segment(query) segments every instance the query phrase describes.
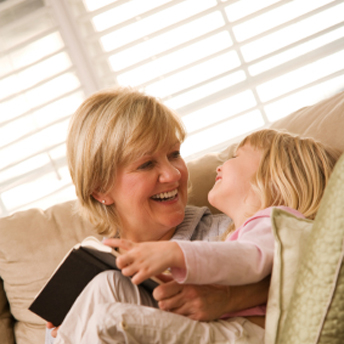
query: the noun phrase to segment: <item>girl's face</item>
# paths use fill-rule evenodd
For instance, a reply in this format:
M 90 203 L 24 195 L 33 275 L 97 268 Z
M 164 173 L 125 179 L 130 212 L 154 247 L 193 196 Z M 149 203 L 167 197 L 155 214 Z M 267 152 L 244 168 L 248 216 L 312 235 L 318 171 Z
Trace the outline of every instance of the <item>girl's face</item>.
M 111 190 L 107 195 L 107 203 L 114 203 L 120 217 L 123 227 L 121 237 L 135 241 L 142 241 L 168 239 L 174 234 L 174 227 L 181 223 L 184 218 L 185 207 L 187 202 L 187 189 L 188 173 L 186 165 L 180 154 L 180 142 L 173 145 L 160 150 L 153 154 L 149 153 L 125 166 L 119 168 L 115 183 Z
M 235 221 L 235 218 L 239 218 L 245 212 L 254 210 L 255 208 L 259 209 L 260 203 L 258 196 L 253 191 L 250 183 L 253 177 L 257 172 L 261 157 L 261 151 L 253 148 L 250 144 L 246 144 L 237 150 L 236 155 L 217 168 L 217 175 L 214 186 L 208 195 L 209 202 L 215 207 L 229 216 Z

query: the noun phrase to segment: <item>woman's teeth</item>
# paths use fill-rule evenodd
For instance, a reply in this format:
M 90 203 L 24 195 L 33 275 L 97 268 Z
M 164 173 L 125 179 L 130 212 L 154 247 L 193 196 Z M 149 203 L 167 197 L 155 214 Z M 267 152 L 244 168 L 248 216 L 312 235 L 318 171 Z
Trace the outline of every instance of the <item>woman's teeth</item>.
M 165 192 L 157 194 L 153 196 L 151 197 L 156 200 L 163 201 L 172 199 L 178 194 L 178 190 L 176 189 L 174 190 L 169 192 Z

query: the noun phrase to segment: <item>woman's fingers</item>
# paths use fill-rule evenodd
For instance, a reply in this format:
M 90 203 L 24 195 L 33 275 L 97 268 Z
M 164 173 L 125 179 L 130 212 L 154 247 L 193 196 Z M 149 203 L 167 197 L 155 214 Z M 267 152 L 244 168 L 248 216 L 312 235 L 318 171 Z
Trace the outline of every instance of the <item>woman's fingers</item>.
M 178 310 L 184 305 L 184 301 L 180 294 L 178 294 L 168 299 L 163 300 L 158 302 L 159 307 L 161 310 L 177 312 L 175 313 L 179 314 L 184 314 L 182 313 L 178 313 Z
M 158 302 L 159 307 L 161 310 L 173 312 L 173 313 L 189 317 L 195 320 L 201 320 L 200 317 L 203 317 L 203 314 L 200 314 L 199 309 L 196 309 L 195 300 L 194 298 L 189 299 L 188 294 L 188 290 L 191 286 L 181 286 L 181 290 L 178 290 L 178 293 L 169 298 L 162 300 Z M 196 305 L 198 302 L 196 300 Z
M 206 321 L 217 319 L 226 312 L 226 305 L 230 296 L 227 286 L 205 285 L 180 285 L 169 282 L 168 284 L 160 286 L 155 289 L 157 295 L 153 294 L 156 299 L 160 297 L 158 304 L 160 309 L 167 310 L 180 315 L 186 316 L 193 320 Z M 165 288 L 157 289 L 165 286 Z
M 58 333 L 59 327 L 60 326 L 56 327 L 50 322 L 48 322 L 47 321 L 46 326 L 48 329 L 52 329 L 52 331 L 50 333 L 53 338 L 56 338 Z
M 50 322 L 47 322 L 46 325 L 47 328 L 50 329 L 57 327 L 55 326 Z
M 153 293 L 153 297 L 158 301 L 159 301 L 170 298 L 179 293 L 181 292 L 182 286 L 173 280 L 170 281 L 161 285 L 160 285 L 154 289 Z
M 51 332 L 51 336 L 54 338 L 56 338 L 58 333 L 59 327 L 54 328 Z

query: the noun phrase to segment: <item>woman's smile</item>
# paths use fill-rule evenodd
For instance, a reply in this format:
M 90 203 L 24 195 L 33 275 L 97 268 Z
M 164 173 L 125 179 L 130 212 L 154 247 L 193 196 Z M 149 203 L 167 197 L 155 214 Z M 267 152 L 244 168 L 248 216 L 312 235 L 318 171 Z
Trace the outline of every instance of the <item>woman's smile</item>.
M 162 192 L 152 196 L 151 198 L 155 201 L 162 202 L 171 201 L 176 199 L 178 195 L 178 191 L 177 189 L 173 189 L 175 190 L 164 192 Z

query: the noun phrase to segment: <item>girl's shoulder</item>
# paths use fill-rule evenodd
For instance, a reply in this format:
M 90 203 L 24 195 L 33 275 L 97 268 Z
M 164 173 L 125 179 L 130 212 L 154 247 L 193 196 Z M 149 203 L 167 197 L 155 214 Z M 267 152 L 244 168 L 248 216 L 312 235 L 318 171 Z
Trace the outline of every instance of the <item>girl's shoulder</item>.
M 292 208 L 285 206 L 272 206 L 274 207 L 269 207 L 259 211 L 250 218 L 251 219 L 253 219 L 261 217 L 271 217 L 272 212 L 274 208 L 277 208 L 285 211 L 290 213 L 295 216 L 304 218 L 304 215 L 298 211 Z

